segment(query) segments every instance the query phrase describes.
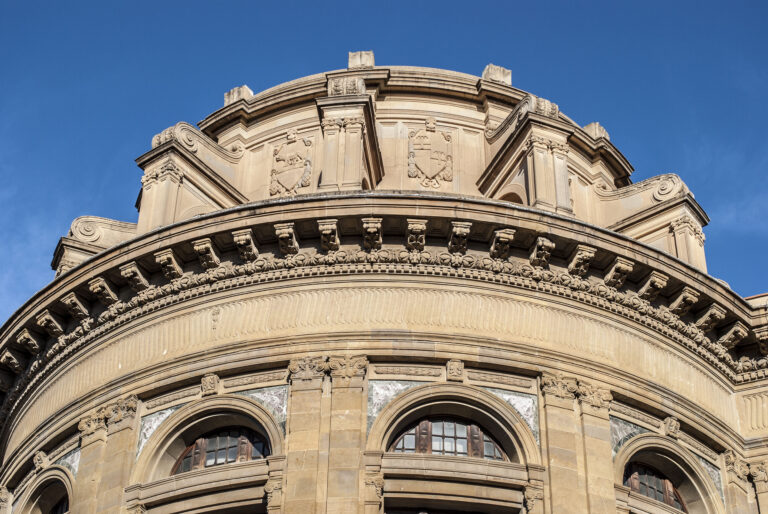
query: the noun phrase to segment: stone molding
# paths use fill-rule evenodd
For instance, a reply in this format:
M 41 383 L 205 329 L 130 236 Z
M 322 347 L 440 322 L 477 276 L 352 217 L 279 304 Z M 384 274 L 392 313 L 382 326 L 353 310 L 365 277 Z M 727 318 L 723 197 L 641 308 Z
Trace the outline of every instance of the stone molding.
M 177 142 L 184 148 L 193 153 L 197 153 L 201 145 L 219 157 L 224 159 L 232 163 L 238 163 L 244 153 L 245 149 L 241 144 L 235 144 L 229 149 L 223 148 L 195 127 L 185 122 L 180 122 L 155 135 L 152 139 L 152 149 L 169 142 Z
M 86 438 L 90 441 L 104 438 L 106 429 L 111 426 L 116 426 L 126 420 L 132 420 L 136 415 L 139 400 L 136 395 L 131 395 L 111 403 L 104 407 L 99 408 L 94 411 L 80 420 L 78 424 L 78 429 L 85 444 Z
M 352 379 L 364 377 L 369 363 L 366 355 L 345 355 L 343 356 L 309 356 L 291 360 L 288 367 L 289 375 L 291 382 L 321 379 L 327 375 L 336 380 L 343 385 L 349 384 Z

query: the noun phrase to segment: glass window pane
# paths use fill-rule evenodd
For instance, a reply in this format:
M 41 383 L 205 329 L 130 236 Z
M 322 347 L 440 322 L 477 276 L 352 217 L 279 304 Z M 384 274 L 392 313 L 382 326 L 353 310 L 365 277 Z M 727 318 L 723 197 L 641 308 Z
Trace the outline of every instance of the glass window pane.
M 443 441 L 441 437 L 432 436 L 432 452 L 435 453 L 442 453 L 443 447 L 442 449 L 442 445 Z
M 443 433 L 443 422 L 441 421 L 437 421 L 439 422 L 434 422 L 432 425 L 432 434 L 435 435 L 442 435 Z
M 410 434 L 406 434 L 403 439 L 404 441 L 404 447 L 407 449 L 415 449 L 415 435 Z
M 444 450 L 445 454 L 454 453 L 455 449 L 454 441 L 455 440 L 446 438 L 445 440 L 444 438 Z
M 254 443 L 252 449 L 252 458 L 256 459 L 257 458 L 263 458 L 263 443 L 259 441 Z
M 230 433 L 230 435 L 228 439 L 228 446 L 232 447 L 233 446 L 237 446 L 239 439 L 238 434 L 233 432 L 234 433 Z
M 488 442 L 484 442 L 484 453 L 485 457 L 492 458 L 494 455 L 494 447 L 493 443 Z
M 455 424 L 452 422 L 446 422 L 444 423 L 445 435 L 448 436 L 454 436 L 455 432 Z
M 217 464 L 222 464 L 226 462 L 226 450 L 225 448 L 217 451 L 216 465 Z
M 461 423 L 457 423 L 456 426 L 456 436 L 466 438 L 467 436 L 467 427 L 466 425 Z
M 458 454 L 462 454 L 466 455 L 467 453 L 467 440 L 462 438 L 458 438 L 456 441 L 456 450 Z
M 207 451 L 212 451 L 217 449 L 217 439 L 214 435 L 213 437 L 208 437 L 206 440 L 206 447 Z
M 207 452 L 206 455 L 205 467 L 211 466 L 215 464 L 215 452 Z
M 237 459 L 237 450 L 238 450 L 237 446 L 233 446 L 228 449 L 228 453 L 227 462 L 235 462 Z

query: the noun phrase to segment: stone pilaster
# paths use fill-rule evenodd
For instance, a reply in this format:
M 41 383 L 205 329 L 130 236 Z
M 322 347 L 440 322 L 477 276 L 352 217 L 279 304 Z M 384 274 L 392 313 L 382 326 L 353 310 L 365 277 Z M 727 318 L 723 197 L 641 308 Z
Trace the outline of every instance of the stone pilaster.
M 614 489 L 614 478 L 608 409 L 612 396 L 609 391 L 584 382 L 579 381 L 577 394 L 580 406 L 584 453 L 585 473 L 587 484 L 587 493 L 590 513 L 616 513 L 616 501 Z
M 578 432 L 573 428 L 579 426 L 579 420 L 574 408 L 578 385 L 576 379 L 559 375 L 543 375 L 542 380 L 544 423 L 546 428 L 547 462 L 549 477 L 549 495 L 552 513 L 568 512 L 589 512 L 580 453 L 581 449 Z
M 332 386 L 330 420 L 328 476 L 327 512 L 357 512 L 360 495 L 359 491 L 363 473 L 360 449 L 363 445 L 366 430 L 365 415 L 364 379 L 368 364 L 366 356 L 348 356 L 330 356 L 328 363 Z
M 136 396 L 132 395 L 109 405 L 106 409 L 106 439 L 104 450 L 109 465 L 103 467 L 101 474 L 101 481 L 99 485 L 98 512 L 118 512 L 122 503 L 124 487 L 129 481 L 133 465 L 135 461 L 138 430 L 138 419 L 136 415 L 138 400 Z
M 102 407 L 79 421 L 78 427 L 81 439 L 80 446 L 80 459 L 77 479 L 74 484 L 73 497 L 70 501 L 70 512 L 89 514 L 97 512 L 101 490 L 102 468 L 106 458 L 107 427 L 106 422 L 108 412 L 106 407 Z
M 323 390 L 326 361 L 325 357 L 306 357 L 293 360 L 289 363 L 290 383 L 290 404 L 291 412 L 287 428 L 286 473 L 285 488 L 278 493 L 283 495 L 283 512 L 290 514 L 307 514 L 324 512 L 326 475 L 321 472 L 321 435 L 323 427 L 321 416 L 326 399 Z M 327 460 L 327 448 L 323 457 Z
M 725 465 L 726 475 L 725 493 L 727 506 L 735 512 L 753 512 L 754 503 L 750 505 L 750 491 L 751 487 L 748 482 L 749 472 L 749 465 L 732 450 L 728 450 L 722 454 Z
M 749 465 L 749 472 L 754 484 L 756 492 L 759 510 L 759 512 L 768 512 L 768 461 L 764 461 L 760 463 L 754 463 Z

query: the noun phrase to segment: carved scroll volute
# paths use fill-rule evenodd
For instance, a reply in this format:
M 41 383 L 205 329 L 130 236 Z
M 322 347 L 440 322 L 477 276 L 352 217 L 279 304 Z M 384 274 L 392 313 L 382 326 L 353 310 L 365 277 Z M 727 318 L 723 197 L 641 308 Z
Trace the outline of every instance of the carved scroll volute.
M 650 302 L 656 299 L 659 293 L 668 284 L 668 277 L 665 275 L 656 271 L 652 271 L 644 280 L 638 291 L 638 296 Z
M 539 236 L 536 239 L 530 251 L 529 261 L 531 265 L 535 267 L 548 268 L 549 266 L 549 260 L 551 253 L 555 248 L 555 244 L 550 240 L 544 237 Z
M 743 481 L 748 479 L 750 469 L 748 464 L 732 450 L 726 450 L 723 454 L 723 458 L 727 471 L 735 476 L 739 480 Z
M 588 272 L 590 264 L 596 253 L 596 248 L 587 245 L 579 244 L 576 248 L 571 256 L 568 267 L 568 272 L 572 275 L 582 277 Z
M 554 375 L 548 374 L 544 374 L 541 381 L 543 393 L 547 396 L 563 399 L 574 399 L 578 390 L 578 383 L 576 379 L 572 377 L 567 377 L 560 374 Z
M 288 369 L 290 376 L 290 380 L 293 385 L 298 381 L 303 381 L 323 378 L 326 370 L 326 357 L 308 357 L 310 356 L 296 359 L 292 359 L 289 364 Z
M 609 286 L 618 289 L 622 287 L 627 277 L 632 271 L 634 268 L 634 263 L 626 259 L 617 256 L 605 275 L 604 279 L 604 283 Z
M 108 281 L 102 277 L 97 277 L 88 281 L 89 290 L 98 298 L 100 302 L 106 306 L 114 305 L 119 300 L 116 288 Z
M 600 412 L 607 416 L 608 409 L 613 398 L 610 390 L 593 385 L 579 380 L 577 392 L 580 403 L 585 411 L 595 413 Z
M 426 240 L 427 220 L 423 219 L 407 219 L 407 224 L 406 247 L 410 252 L 420 252 L 424 250 Z
M 294 223 L 290 222 L 291 223 L 282 223 L 274 225 L 275 231 L 278 241 L 279 249 L 283 255 L 290 255 L 297 254 L 299 250 L 299 242 L 294 230 Z
M 283 496 L 282 491 L 282 480 L 275 478 L 276 479 L 271 479 L 264 485 L 264 491 L 266 496 L 267 512 L 272 513 L 278 513 L 282 511 Z
M 130 288 L 135 292 L 141 292 L 149 287 L 149 283 L 147 277 L 135 261 L 131 261 L 119 267 L 120 275 L 127 280 Z
M 321 248 L 327 252 L 337 251 L 340 247 L 340 240 L 338 232 L 337 219 L 324 219 L 322 220 L 318 220 L 318 228 L 321 238 Z
M 365 375 L 368 365 L 368 358 L 364 355 L 351 356 L 347 355 L 345 356 L 330 356 L 325 366 L 329 371 L 334 383 L 334 387 L 341 386 L 362 386 L 362 379 Z
M 498 259 L 506 259 L 510 256 L 516 230 L 512 229 L 502 229 L 494 231 L 489 253 L 491 258 Z
M 31 353 L 31 354 L 36 355 L 44 348 L 44 342 L 26 328 L 24 328 L 17 334 L 16 339 L 17 343 Z
M 670 311 L 681 317 L 687 313 L 688 313 L 691 308 L 699 299 L 699 293 L 693 289 L 685 285 L 670 302 L 669 307 Z
M 172 249 L 168 248 L 157 252 L 154 254 L 156 262 L 161 266 L 161 270 L 166 279 L 171 280 L 181 277 L 183 273 L 180 260 L 176 254 Z
M 47 309 L 40 312 L 36 317 L 36 324 L 41 328 L 47 332 L 50 336 L 55 338 L 61 336 L 64 332 L 64 327 Z
M 380 249 L 383 241 L 382 228 L 382 218 L 377 218 L 371 217 L 362 219 L 363 231 L 363 246 L 365 250 L 376 250 Z
M 60 301 L 65 307 L 71 316 L 76 320 L 80 321 L 89 317 L 89 310 L 84 301 L 74 292 L 70 292 L 62 297 Z
M 741 321 L 736 321 L 721 335 L 718 341 L 722 345 L 729 350 L 733 348 L 748 335 L 748 329 Z
M 451 231 L 449 235 L 448 246 L 448 251 L 451 253 L 465 254 L 467 250 L 468 240 L 472 223 L 468 222 L 452 221 L 451 224 Z
M 714 303 L 713 303 L 699 316 L 695 322 L 696 327 L 700 329 L 702 332 L 706 332 L 716 327 L 726 316 L 726 311 L 720 306 Z
M 248 262 L 256 260 L 259 254 L 257 245 L 256 244 L 256 240 L 252 229 L 248 228 L 249 229 L 238 230 L 232 232 L 233 241 L 238 251 L 241 260 Z
M 204 238 L 190 242 L 194 251 L 198 257 L 201 265 L 204 269 L 212 269 L 218 267 L 220 263 L 220 258 L 211 238 Z

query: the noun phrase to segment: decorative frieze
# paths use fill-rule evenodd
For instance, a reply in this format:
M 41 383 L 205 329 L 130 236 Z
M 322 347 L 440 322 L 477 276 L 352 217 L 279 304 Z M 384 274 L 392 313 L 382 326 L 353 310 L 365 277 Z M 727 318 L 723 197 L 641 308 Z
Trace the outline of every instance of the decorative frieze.
M 144 273 L 135 261 L 131 261 L 119 267 L 119 270 L 122 277 L 128 281 L 129 286 L 133 291 L 138 293 L 148 288 L 149 287 L 149 283 Z
M 337 219 L 323 219 L 317 221 L 321 239 L 320 244 L 322 249 L 327 252 L 337 251 L 340 247 L 340 241 L 338 229 Z
M 252 228 L 246 228 L 248 229 L 237 230 L 232 232 L 233 241 L 236 247 L 241 260 L 244 262 L 250 262 L 255 260 L 259 254 Z
M 707 332 L 715 327 L 725 318 L 726 312 L 723 308 L 718 305 L 713 303 L 699 316 L 695 322 L 696 327 L 703 332 Z
M 603 280 L 605 284 L 616 289 L 620 289 L 624 283 L 627 277 L 632 271 L 634 267 L 634 263 L 621 257 L 616 257 L 613 263 L 610 267 Z
M 201 265 L 204 269 L 212 269 L 217 268 L 220 264 L 220 258 L 212 240 L 209 238 L 203 238 L 191 242 L 192 247 L 198 258 Z
M 610 390 L 602 388 L 580 381 L 578 381 L 578 386 L 577 393 L 582 406 L 586 406 L 594 410 L 604 409 L 608 408 L 613 398 Z
M 78 424 L 78 429 L 81 433 L 81 436 L 89 436 L 95 433 L 99 430 L 106 430 L 106 422 L 107 412 L 105 408 L 101 408 L 93 413 L 81 419 Z
M 463 381 L 464 377 L 464 365 L 463 361 L 456 359 L 450 359 L 446 364 L 446 376 L 447 380 L 452 381 Z
M 64 334 L 64 326 L 46 309 L 36 315 L 36 322 L 37 326 L 43 329 L 50 336 L 55 338 Z
M 101 303 L 108 307 L 118 302 L 119 298 L 117 292 L 117 290 L 109 281 L 102 277 L 97 277 L 88 281 L 88 286 L 91 293 L 97 297 Z
M 201 392 L 202 396 L 206 396 L 218 394 L 219 390 L 219 385 L 220 379 L 216 374 L 212 373 L 207 373 L 202 377 L 201 382 Z
M 173 249 L 169 248 L 157 252 L 154 254 L 156 262 L 160 265 L 162 273 L 168 281 L 181 277 L 183 272 L 179 259 Z
M 407 225 L 406 248 L 408 251 L 415 252 L 420 252 L 424 250 L 426 240 L 427 220 L 423 219 L 407 219 Z
M 164 405 L 192 396 L 196 396 L 200 392 L 200 388 L 190 388 L 179 391 L 176 391 L 144 402 L 145 409 L 152 410 Z
M 412 366 L 375 366 L 374 371 L 379 375 L 402 375 L 409 376 L 432 377 L 439 377 L 443 375 L 441 369 L 436 368 Z
M 643 281 L 638 291 L 638 296 L 650 302 L 654 301 L 657 297 L 659 293 L 668 283 L 668 277 L 665 275 L 656 271 L 651 271 L 649 275 Z
M 514 377 L 497 373 L 493 373 L 478 371 L 468 371 L 467 375 L 470 380 L 492 383 L 524 388 L 531 388 L 531 381 L 528 379 Z
M 362 218 L 363 236 L 363 246 L 366 251 L 377 250 L 381 248 L 382 242 L 382 218 L 369 217 L 369 218 Z
M 259 384 L 286 380 L 287 372 L 286 370 L 278 370 L 280 371 L 275 371 L 227 379 L 223 381 L 224 386 L 228 388 L 238 387 L 248 385 Z
M 698 300 L 700 296 L 698 292 L 688 286 L 684 286 L 671 300 L 669 306 L 670 311 L 680 317 L 681 317 L 688 313 L 692 307 Z
M 536 239 L 530 251 L 529 261 L 532 266 L 547 269 L 549 266 L 549 259 L 555 247 L 554 243 L 545 237 L 539 236 Z
M 26 328 L 22 328 L 16 336 L 16 342 L 23 348 L 35 355 L 39 354 L 44 346 L 44 342 Z
M 472 223 L 467 222 L 451 221 L 451 231 L 449 235 L 448 246 L 448 251 L 451 253 L 465 254 L 467 250 L 467 246 L 470 230 Z
M 579 244 L 576 248 L 571 256 L 568 266 L 568 272 L 572 275 L 583 277 L 588 272 L 590 264 L 596 253 L 596 248 L 587 245 Z
M 298 254 L 299 248 L 299 242 L 294 230 L 294 225 L 294 222 L 274 224 L 275 233 L 278 240 L 278 245 L 281 253 L 286 256 Z

